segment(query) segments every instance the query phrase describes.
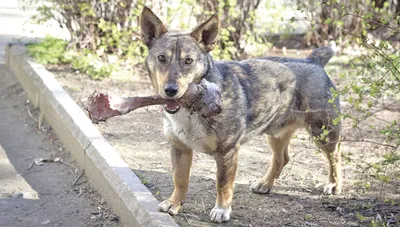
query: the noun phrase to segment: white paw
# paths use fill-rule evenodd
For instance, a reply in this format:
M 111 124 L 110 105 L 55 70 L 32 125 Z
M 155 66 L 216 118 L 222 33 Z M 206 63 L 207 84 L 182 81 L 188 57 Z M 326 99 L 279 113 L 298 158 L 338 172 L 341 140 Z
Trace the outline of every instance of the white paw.
M 329 195 L 335 194 L 334 193 L 334 192 L 336 184 L 332 183 L 329 184 L 324 187 L 324 194 Z
M 227 208 L 221 208 L 217 206 L 215 206 L 212 210 L 210 214 L 210 218 L 213 222 L 222 223 L 222 222 L 230 220 L 231 207 Z
M 176 215 L 179 211 L 181 207 L 181 204 L 175 204 L 168 200 L 165 200 L 159 204 L 157 208 L 161 211 L 163 212 L 167 212 L 171 215 Z
M 260 182 L 257 182 L 253 183 L 250 187 L 250 188 L 253 192 L 262 194 L 266 194 L 270 192 L 272 188 L 272 186 L 269 186 L 265 183 Z

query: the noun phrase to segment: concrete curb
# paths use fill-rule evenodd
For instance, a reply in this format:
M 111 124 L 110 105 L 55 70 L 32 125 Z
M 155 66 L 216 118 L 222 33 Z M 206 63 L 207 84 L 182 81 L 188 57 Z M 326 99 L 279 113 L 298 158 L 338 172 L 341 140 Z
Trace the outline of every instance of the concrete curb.
M 120 157 L 120 156 L 105 139 L 81 109 L 64 90 L 56 80 L 52 74 L 41 65 L 33 62 L 25 55 L 25 50 L 24 46 L 16 45 L 7 47 L 6 54 L 6 65 L 16 76 L 26 92 L 33 105 L 40 110 L 41 115 L 39 120 L 45 119 L 51 126 L 68 150 L 76 160 L 79 166 L 85 169 L 85 173 L 96 189 L 103 195 L 105 199 L 126 226 L 178 226 L 168 214 L 159 212 L 157 209 L 158 202 L 146 187 L 142 184 L 140 180 Z

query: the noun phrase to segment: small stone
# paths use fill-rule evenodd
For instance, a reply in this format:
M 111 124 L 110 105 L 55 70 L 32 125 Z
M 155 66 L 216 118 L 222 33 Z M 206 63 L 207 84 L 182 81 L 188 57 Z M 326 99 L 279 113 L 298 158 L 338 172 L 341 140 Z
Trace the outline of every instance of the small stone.
M 45 220 L 41 222 L 42 225 L 46 225 L 50 223 L 50 220 Z
M 117 221 L 115 222 L 119 221 L 119 217 L 115 215 L 111 214 L 113 215 L 110 215 L 109 220 L 112 221 Z

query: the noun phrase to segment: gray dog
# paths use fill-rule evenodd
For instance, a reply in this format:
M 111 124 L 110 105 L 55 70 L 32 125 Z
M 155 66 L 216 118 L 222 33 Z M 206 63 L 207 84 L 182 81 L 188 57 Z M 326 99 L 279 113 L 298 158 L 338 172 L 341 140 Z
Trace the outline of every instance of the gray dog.
M 341 155 L 336 146 L 340 137 L 340 125 L 336 120 L 340 112 L 339 101 L 332 93 L 335 87 L 323 68 L 334 54 L 331 48 L 324 47 L 314 50 L 310 56 L 304 59 L 298 59 L 274 57 L 260 58 L 241 61 L 214 61 L 209 53 L 215 48 L 220 28 L 218 18 L 215 14 L 191 32 L 169 31 L 161 21 L 149 8 L 144 7 L 140 19 L 143 43 L 148 47 L 149 53 L 146 59 L 146 66 L 153 85 L 159 95 L 167 99 L 178 99 L 184 94 L 191 82 L 199 83 L 203 78 L 217 85 L 222 93 L 223 109 L 219 115 L 209 118 L 205 118 L 177 104 L 164 105 L 164 132 L 171 144 L 171 155 L 173 171 L 174 190 L 170 198 L 159 204 L 159 210 L 173 214 L 177 214 L 185 199 L 188 187 L 193 150 L 211 155 L 215 158 L 217 166 L 216 186 L 217 190 L 216 203 L 210 214 L 212 221 L 219 223 L 230 219 L 232 198 L 240 145 L 259 134 L 265 134 L 272 153 L 272 159 L 267 172 L 264 177 L 250 187 L 254 193 L 269 193 L 284 167 L 289 162 L 288 146 L 293 133 L 299 128 L 305 128 L 313 138 L 319 148 L 326 153 L 329 163 L 329 182 L 323 191 L 328 194 L 341 193 Z

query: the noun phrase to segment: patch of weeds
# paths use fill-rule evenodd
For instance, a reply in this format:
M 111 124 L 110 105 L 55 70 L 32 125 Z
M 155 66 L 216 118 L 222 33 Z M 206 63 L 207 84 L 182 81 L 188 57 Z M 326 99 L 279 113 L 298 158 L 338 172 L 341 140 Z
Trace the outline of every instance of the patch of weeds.
M 362 181 L 359 181 L 355 182 L 355 185 L 362 188 L 363 189 L 367 190 L 366 191 L 370 190 L 371 186 L 371 183 L 367 181 L 367 182 L 360 180 Z
M 381 174 L 377 175 L 378 179 L 381 181 L 385 183 L 389 183 L 390 181 L 390 177 L 385 175 L 379 175 Z
M 69 60 L 64 57 L 64 55 L 68 42 L 64 40 L 55 38 L 50 36 L 46 36 L 40 43 L 28 44 L 27 47 L 28 54 L 38 62 L 42 64 L 54 64 L 67 63 L 68 61 Z
M 365 203 L 362 204 L 362 209 L 367 210 L 371 210 L 374 206 L 375 208 L 375 205 L 369 202 Z
M 396 201 L 392 198 L 386 198 L 385 197 L 384 202 L 389 204 L 391 206 L 395 206 L 400 204 L 396 204 Z
M 105 78 L 111 75 L 113 71 L 117 69 L 116 65 L 108 63 L 104 61 L 98 56 L 88 51 L 83 51 L 79 53 L 78 52 L 75 58 L 71 59 L 71 65 L 73 69 L 80 71 L 89 75 L 92 79 L 96 80 L 100 80 Z
M 146 186 L 147 185 L 149 184 L 148 180 L 144 178 L 142 178 L 140 179 L 142 184 Z
M 383 223 L 379 223 L 374 220 L 372 220 L 371 223 L 371 227 L 385 227 L 388 226 Z
M 342 158 L 345 163 L 348 164 L 348 165 L 352 163 L 352 157 L 351 159 L 352 153 L 350 152 L 342 152 Z
M 87 49 L 84 49 L 79 51 L 72 49 L 67 49 L 68 42 L 64 40 L 49 36 L 46 36 L 40 43 L 28 44 L 27 47 L 28 54 L 36 61 L 41 64 L 47 65 L 68 64 L 70 65 L 72 69 L 86 74 L 92 79 L 97 80 L 101 80 L 108 77 L 114 73 L 119 71 L 124 67 L 134 65 L 134 61 L 131 60 L 136 57 L 134 54 L 121 58 L 114 56 L 96 53 Z
M 312 214 L 307 214 L 304 216 L 304 220 L 307 221 L 312 221 L 313 218 Z
M 356 213 L 356 217 L 359 221 L 363 222 L 367 220 L 368 218 L 362 215 L 361 213 L 357 212 Z
M 135 173 L 140 180 L 142 184 L 146 186 L 147 185 L 149 184 L 149 181 L 141 174 L 137 172 L 135 172 Z

